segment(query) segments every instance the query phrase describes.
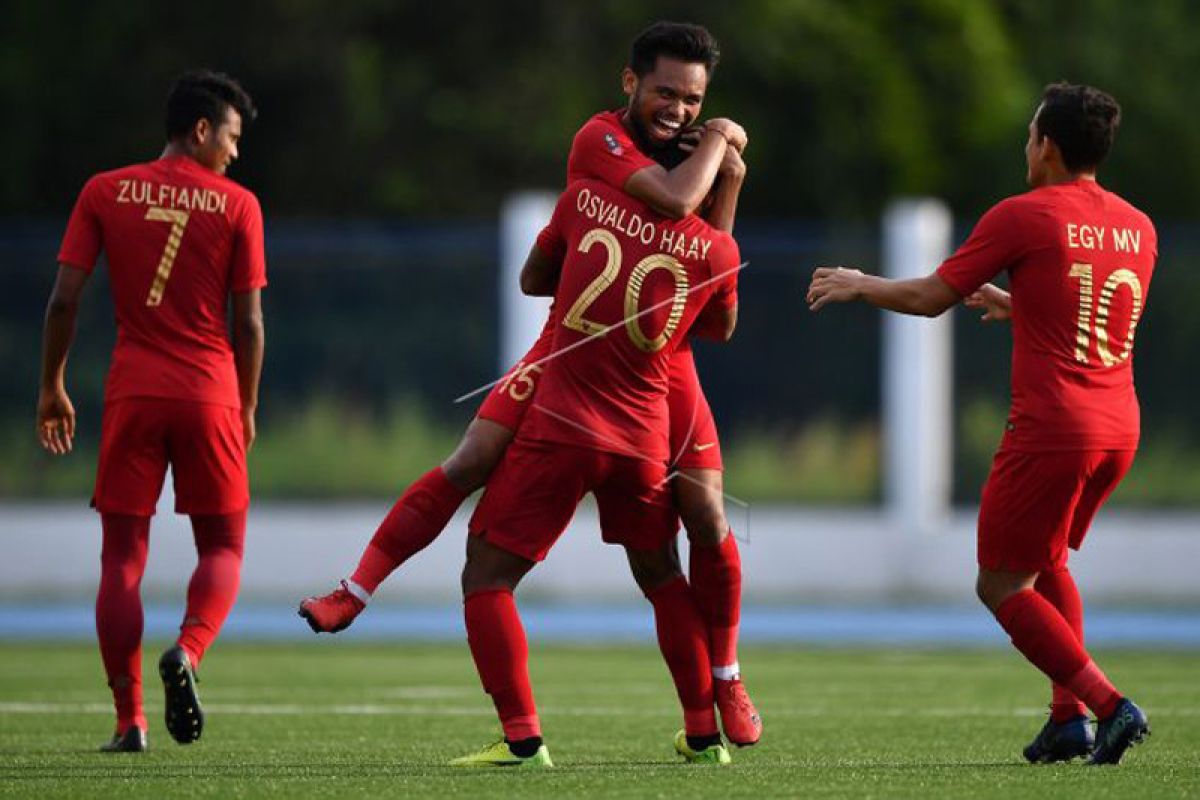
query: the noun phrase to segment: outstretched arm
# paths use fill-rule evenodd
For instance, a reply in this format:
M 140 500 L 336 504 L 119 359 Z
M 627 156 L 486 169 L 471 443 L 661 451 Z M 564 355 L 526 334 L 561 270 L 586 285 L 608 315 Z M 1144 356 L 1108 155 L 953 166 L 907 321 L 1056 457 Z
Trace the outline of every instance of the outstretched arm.
M 71 452 L 75 430 L 75 411 L 65 388 L 65 372 L 67 359 L 74 335 L 82 291 L 89 277 L 88 271 L 60 263 L 54 287 L 47 305 L 44 322 L 41 375 L 37 414 L 37 431 L 41 445 L 52 454 L 61 455 Z
M 265 333 L 261 305 L 261 289 L 254 289 L 246 292 L 234 292 L 233 297 L 233 349 L 239 389 L 243 427 L 244 447 L 249 451 L 256 437 L 256 414 L 259 384 L 265 349 Z
M 932 317 L 939 315 L 960 301 L 960 295 L 935 273 L 922 278 L 894 280 L 866 274 L 856 269 L 822 267 L 815 270 L 807 295 L 807 301 L 811 311 L 818 311 L 829 303 L 862 301 L 880 308 L 907 314 Z

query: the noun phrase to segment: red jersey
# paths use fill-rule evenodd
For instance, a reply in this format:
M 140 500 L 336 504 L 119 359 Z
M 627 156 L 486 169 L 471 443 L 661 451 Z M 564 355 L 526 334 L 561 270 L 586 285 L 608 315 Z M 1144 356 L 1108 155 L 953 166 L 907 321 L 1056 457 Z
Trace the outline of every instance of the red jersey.
M 599 112 L 587 121 L 575 135 L 568 158 L 567 185 L 579 180 L 598 180 L 617 189 L 623 189 L 626 182 L 635 172 L 657 163 L 636 146 L 621 121 L 624 110 Z
M 1156 230 L 1145 214 L 1092 180 L 1083 179 L 1038 189 L 1002 201 L 985 214 L 962 247 L 936 270 L 938 275 L 964 297 L 1002 271 L 1008 270 L 1012 300 L 1013 351 L 1011 408 L 1001 449 L 1018 451 L 1107 450 L 1137 449 L 1140 430 L 1140 414 L 1132 374 L 1132 352 L 1137 323 L 1144 309 L 1157 254 Z
M 667 402 L 669 359 L 707 302 L 728 302 L 729 292 L 716 291 L 717 285 L 734 281 L 740 256 L 734 239 L 693 215 L 679 221 L 668 220 L 616 188 L 596 181 L 573 182 L 559 199 L 552 220 L 539 237 L 538 246 L 546 256 L 564 263 L 555 299 L 559 314 L 552 347 L 558 355 L 547 362 L 539 381 L 534 408 L 518 433 L 523 438 L 585 447 L 646 460 L 665 461 L 669 458 Z M 728 272 L 730 277 L 697 287 Z
M 568 158 L 567 184 L 580 180 L 599 180 L 614 188 L 623 190 L 626 182 L 634 173 L 657 163 L 637 147 L 621 121 L 626 112 L 622 109 L 600 112 L 588 120 L 575 135 Z M 718 288 L 724 295 L 722 303 L 736 304 L 736 281 L 721 282 Z M 676 349 L 682 359 L 690 359 L 691 345 L 685 338 Z
M 106 401 L 136 396 L 190 400 L 236 407 L 241 406 L 226 313 L 229 293 L 250 291 L 266 285 L 262 214 L 256 197 L 238 184 L 207 169 L 187 156 L 174 156 L 98 174 L 85 184 L 71 215 L 57 261 L 91 272 L 101 249 L 106 252 L 117 327 L 117 339 L 106 385 Z

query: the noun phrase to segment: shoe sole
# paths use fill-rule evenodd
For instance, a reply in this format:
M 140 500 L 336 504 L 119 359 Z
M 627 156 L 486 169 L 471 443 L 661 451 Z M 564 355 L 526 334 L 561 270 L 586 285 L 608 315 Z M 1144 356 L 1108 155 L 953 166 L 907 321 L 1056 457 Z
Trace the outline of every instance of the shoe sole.
M 298 616 L 302 617 L 308 624 L 314 633 L 337 633 L 349 627 L 349 623 L 340 627 L 328 628 L 321 627 L 313 614 L 303 606 L 298 607 Z
M 165 695 L 165 721 L 167 729 L 174 740 L 181 744 L 189 744 L 201 739 L 204 723 L 204 714 L 197 694 L 193 672 L 189 668 L 181 651 L 174 648 L 164 653 L 159 664 L 159 672 L 163 683 Z

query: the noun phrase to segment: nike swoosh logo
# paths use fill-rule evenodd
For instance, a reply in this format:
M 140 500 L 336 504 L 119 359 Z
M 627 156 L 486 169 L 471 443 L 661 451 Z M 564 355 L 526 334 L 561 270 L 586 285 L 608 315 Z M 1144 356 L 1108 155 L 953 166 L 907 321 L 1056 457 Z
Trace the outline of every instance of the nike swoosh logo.
M 716 445 L 716 442 L 711 442 L 709 443 L 701 444 L 697 443 L 693 445 L 693 452 L 702 452 Z

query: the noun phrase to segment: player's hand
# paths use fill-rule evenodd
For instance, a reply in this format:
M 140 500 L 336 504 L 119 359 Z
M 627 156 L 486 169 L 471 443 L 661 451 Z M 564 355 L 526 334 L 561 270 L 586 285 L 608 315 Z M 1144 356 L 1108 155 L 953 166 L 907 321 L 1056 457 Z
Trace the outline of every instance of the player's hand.
M 747 169 L 741 153 L 736 149 L 732 147 L 727 147 L 721 164 L 718 171 L 718 175 L 739 178 L 744 178 L 746 174 Z
M 1012 315 L 1011 296 L 1008 292 L 992 284 L 988 283 L 983 285 L 975 292 L 965 298 L 963 302 L 966 307 L 986 312 L 979 318 L 984 322 L 1005 321 L 1010 320 Z
M 677 146 L 684 152 L 689 154 L 695 150 L 704 134 L 705 130 L 704 125 L 692 125 L 685 129 L 679 134 Z
M 729 145 L 740 152 L 744 151 L 748 143 L 748 137 L 744 128 L 740 125 L 727 118 L 716 118 L 705 121 L 704 127 L 715 131 L 725 138 Z
M 843 303 L 858 300 L 862 294 L 859 284 L 864 275 L 860 270 L 840 267 L 820 267 L 815 270 L 806 297 L 810 310 L 814 312 L 818 311 L 827 304 L 833 302 Z
M 75 410 L 65 390 L 61 387 L 54 390 L 42 390 L 39 395 L 37 415 L 37 433 L 42 447 L 54 455 L 64 455 L 72 451 L 75 431 Z
M 244 407 L 241 410 L 241 419 L 243 427 L 243 440 L 246 453 L 250 452 L 256 437 L 256 432 L 255 409 Z

